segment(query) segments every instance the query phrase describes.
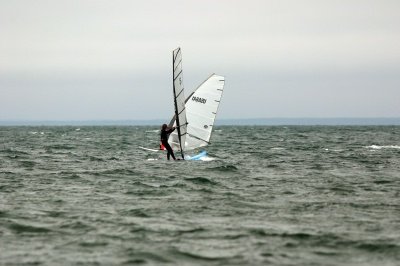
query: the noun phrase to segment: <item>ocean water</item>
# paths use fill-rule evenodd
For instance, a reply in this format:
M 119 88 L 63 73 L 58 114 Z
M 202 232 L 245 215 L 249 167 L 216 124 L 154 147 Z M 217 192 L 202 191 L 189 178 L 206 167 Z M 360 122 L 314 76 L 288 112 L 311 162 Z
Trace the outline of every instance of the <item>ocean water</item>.
M 111 126 L 81 127 L 56 126 L 52 127 L 0 127 L 0 265 L 400 265 L 400 126 L 344 126 L 275 126 L 223 126 L 217 127 L 207 150 L 211 159 L 207 161 L 166 161 L 165 153 L 140 150 L 138 146 L 156 148 L 158 144 L 158 127 Z

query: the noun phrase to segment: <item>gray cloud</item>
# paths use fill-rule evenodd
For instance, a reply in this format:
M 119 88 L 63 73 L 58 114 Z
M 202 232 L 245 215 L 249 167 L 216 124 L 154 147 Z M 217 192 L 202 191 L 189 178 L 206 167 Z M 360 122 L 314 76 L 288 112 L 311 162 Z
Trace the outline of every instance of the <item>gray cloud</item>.
M 18 1 L 0 1 L 0 119 L 138 119 L 169 118 L 172 112 L 171 71 L 171 50 L 180 45 L 183 50 L 184 83 L 189 92 L 213 72 L 224 75 L 227 81 L 219 118 L 265 117 L 400 116 L 400 49 L 400 18 L 398 14 L 400 2 L 396 1 L 218 1 Z

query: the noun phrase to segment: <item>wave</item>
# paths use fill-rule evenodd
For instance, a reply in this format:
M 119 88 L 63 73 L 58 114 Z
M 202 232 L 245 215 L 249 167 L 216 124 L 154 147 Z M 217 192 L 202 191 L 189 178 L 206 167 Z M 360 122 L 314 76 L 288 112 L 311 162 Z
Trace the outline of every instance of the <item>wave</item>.
M 194 228 L 178 230 L 177 233 L 180 235 L 189 234 L 198 233 L 202 232 L 200 233 L 206 232 L 206 229 L 202 227 L 198 227 Z
M 79 243 L 79 246 L 84 247 L 100 247 L 107 246 L 108 244 L 107 242 L 101 241 L 94 241 L 92 242 L 87 241 Z
M 124 215 L 138 217 L 145 218 L 152 217 L 143 209 L 131 209 L 127 211 L 126 211 L 123 213 Z
M 20 161 L 20 165 L 23 167 L 30 168 L 34 167 L 36 164 L 34 161 L 26 160 L 22 161 Z
M 91 230 L 95 228 L 94 227 L 88 224 L 81 221 L 65 221 L 64 223 L 60 225 L 61 230 L 62 229 L 67 229 L 72 231 L 70 232 L 79 231 L 86 232 Z
M 400 149 L 400 146 L 398 145 L 382 145 L 384 146 L 376 145 L 369 145 L 371 146 L 367 146 L 366 148 L 378 150 L 383 149 Z
M 220 261 L 225 261 L 233 258 L 236 256 L 219 256 L 222 255 L 218 253 L 208 254 L 200 254 L 199 252 L 195 253 L 195 251 L 186 251 L 178 249 L 176 249 L 173 251 L 174 255 L 175 255 L 179 257 L 185 257 L 189 259 L 203 261 L 213 262 Z
M 67 212 L 63 211 L 58 211 L 51 210 L 47 211 L 43 211 L 47 213 L 47 216 L 54 218 L 62 218 L 66 216 Z
M 356 245 L 357 248 L 368 251 L 369 252 L 380 252 L 387 253 L 394 252 L 398 254 L 397 252 L 400 252 L 400 246 L 395 244 L 387 243 L 361 243 Z
M 258 237 L 278 237 L 290 240 L 293 240 L 297 242 L 290 242 L 286 243 L 292 247 L 303 245 L 305 241 L 306 242 L 313 246 L 337 247 L 338 246 L 363 250 L 370 252 L 385 253 L 391 253 L 396 254 L 400 251 L 400 247 L 397 243 L 392 243 L 382 240 L 363 240 L 349 239 L 342 236 L 331 233 L 327 233 L 317 234 L 301 232 L 292 232 L 294 233 L 284 232 L 280 233 L 274 232 L 267 232 L 262 229 L 250 229 L 249 233 Z
M 97 176 L 104 175 L 113 175 L 117 174 L 126 175 L 133 175 L 138 174 L 138 172 L 133 170 L 121 168 L 115 168 L 117 169 L 112 169 L 100 171 L 94 172 L 93 174 Z
M 224 172 L 235 172 L 239 169 L 235 166 L 230 164 L 229 165 L 225 165 L 209 168 L 207 169 L 210 170 L 214 170 Z
M 77 147 L 71 146 L 73 145 L 61 144 L 54 144 L 50 145 L 47 145 L 49 146 L 45 147 L 46 149 L 63 150 L 72 150 L 76 148 Z
M 46 233 L 51 232 L 51 230 L 47 228 L 38 226 L 28 225 L 27 225 L 14 222 L 8 226 L 10 229 L 18 234 L 21 233 Z
M 391 180 L 375 180 L 377 181 L 373 181 L 373 183 L 378 184 L 389 184 L 395 182 Z
M 16 155 L 14 156 L 21 155 L 29 155 L 29 153 L 24 151 L 17 150 L 9 148 L 5 149 L 0 150 L 0 153 L 9 154 Z
M 133 257 L 122 263 L 125 264 L 129 265 L 136 264 L 142 264 L 151 263 L 149 264 L 156 263 L 161 265 L 163 265 L 159 263 L 167 264 L 165 263 L 171 263 L 171 261 L 167 258 L 161 254 L 156 254 L 152 252 L 146 251 L 139 251 L 132 249 L 134 248 L 130 248 L 125 251 L 126 256 Z
M 79 179 L 83 178 L 78 174 L 74 173 L 68 173 L 70 174 L 65 174 L 67 175 L 63 176 L 63 179 L 73 179 L 71 180 L 75 179 Z
M 193 178 L 186 178 L 185 180 L 191 181 L 191 182 L 199 184 L 212 184 L 212 185 L 216 184 L 215 182 L 207 178 L 203 177 L 197 177 Z
M 340 237 L 330 233 L 320 234 L 315 234 L 303 232 L 269 232 L 263 229 L 259 228 L 252 228 L 254 229 L 249 229 L 248 232 L 252 235 L 260 237 L 277 237 L 284 238 L 301 241 L 308 240 L 310 240 L 319 243 L 320 241 L 324 241 L 328 242 L 333 241 L 340 241 Z
M 89 156 L 89 161 L 93 161 L 97 162 L 95 161 L 102 162 L 107 161 L 105 159 L 94 156 Z

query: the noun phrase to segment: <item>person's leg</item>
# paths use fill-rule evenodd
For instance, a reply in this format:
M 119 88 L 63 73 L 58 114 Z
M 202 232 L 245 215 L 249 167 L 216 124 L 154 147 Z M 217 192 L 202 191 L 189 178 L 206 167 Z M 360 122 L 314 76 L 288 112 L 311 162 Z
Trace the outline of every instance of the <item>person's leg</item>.
M 166 149 L 168 153 L 167 154 L 167 159 L 170 160 L 170 156 L 172 156 L 172 157 L 175 161 L 176 159 L 175 157 L 172 149 L 168 142 L 163 142 L 163 144 Z
M 176 159 L 173 152 L 172 147 L 171 150 L 171 155 L 174 160 L 176 160 Z
M 168 152 L 168 159 L 170 154 L 171 155 L 173 159 L 173 160 L 177 160 L 176 159 L 174 155 L 174 153 L 170 145 L 168 144 L 170 143 L 165 143 L 168 145 L 163 145 L 167 148 Z

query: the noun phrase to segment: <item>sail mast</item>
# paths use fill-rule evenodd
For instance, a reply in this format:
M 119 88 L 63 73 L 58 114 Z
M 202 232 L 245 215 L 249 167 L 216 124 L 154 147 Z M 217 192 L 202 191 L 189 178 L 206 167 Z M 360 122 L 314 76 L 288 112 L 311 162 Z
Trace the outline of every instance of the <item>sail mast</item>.
M 184 158 L 184 154 L 185 140 L 187 132 L 187 124 L 185 103 L 184 90 L 182 78 L 182 60 L 181 51 L 179 47 L 173 51 L 173 86 L 174 102 L 176 122 L 176 126 L 178 134 L 177 134 L 180 152 L 183 160 Z

